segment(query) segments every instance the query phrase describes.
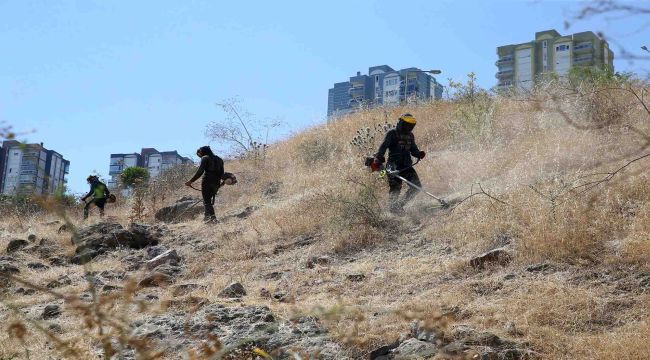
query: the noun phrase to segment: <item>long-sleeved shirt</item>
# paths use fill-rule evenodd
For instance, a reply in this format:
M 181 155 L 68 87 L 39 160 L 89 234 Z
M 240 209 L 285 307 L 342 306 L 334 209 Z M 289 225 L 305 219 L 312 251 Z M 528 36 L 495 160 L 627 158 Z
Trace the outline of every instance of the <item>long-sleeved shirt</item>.
M 388 163 L 394 164 L 399 170 L 410 166 L 413 164 L 411 156 L 415 157 L 419 156 L 420 151 L 415 142 L 413 132 L 403 133 L 394 129 L 387 132 L 386 135 L 375 156 L 376 157 L 384 158 L 387 149 L 388 151 Z
M 87 198 L 92 196 L 95 199 L 102 199 L 107 198 L 110 194 L 110 192 L 105 184 L 100 181 L 96 181 L 91 183 L 91 187 L 89 192 L 81 199 L 85 200 Z
M 219 183 L 224 172 L 223 163 L 221 159 L 216 156 L 212 157 L 208 155 L 204 155 L 201 159 L 200 165 L 195 174 L 190 180 L 191 183 L 197 180 L 203 175 L 203 181 L 213 182 L 214 183 Z

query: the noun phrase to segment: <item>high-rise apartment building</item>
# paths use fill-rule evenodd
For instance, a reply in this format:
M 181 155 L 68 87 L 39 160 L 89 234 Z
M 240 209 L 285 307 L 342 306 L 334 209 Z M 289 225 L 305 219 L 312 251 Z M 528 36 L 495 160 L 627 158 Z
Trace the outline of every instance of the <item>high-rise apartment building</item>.
M 70 161 L 64 159 L 62 155 L 55 151 L 44 148 L 42 144 L 26 144 L 10 140 L 3 142 L 0 148 L 0 193 L 10 195 L 26 195 L 30 194 L 41 195 L 49 195 L 59 191 L 63 191 L 67 182 L 65 177 L 69 172 Z
M 535 33 L 535 40 L 525 43 L 497 47 L 498 59 L 496 63 L 498 70 L 495 76 L 498 80 L 497 89 L 504 90 L 513 87 L 525 90 L 531 89 L 537 79 L 543 74 L 554 73 L 561 76 L 566 75 L 573 66 L 591 66 L 608 67 L 613 71 L 613 64 L 614 54 L 609 48 L 608 43 L 590 31 L 563 36 L 554 29 Z
M 369 67 L 368 75 L 363 75 L 359 72 L 348 81 L 334 84 L 333 88 L 329 89 L 328 96 L 328 118 L 344 114 L 365 106 L 371 107 L 378 105 L 395 105 L 409 99 L 418 99 L 422 100 L 433 99 L 441 99 L 444 88 L 437 82 L 435 78 L 417 68 L 410 68 L 399 70 L 395 70 L 386 65 Z
M 154 178 L 159 175 L 161 171 L 168 169 L 181 164 L 192 163 L 191 159 L 179 155 L 177 151 L 165 151 L 161 152 L 153 148 L 142 148 L 140 154 L 136 153 L 120 154 L 110 154 L 110 161 L 109 174 L 111 177 L 107 185 L 113 189 L 117 186 L 120 174 L 126 168 L 136 166 L 147 168 L 151 177 Z

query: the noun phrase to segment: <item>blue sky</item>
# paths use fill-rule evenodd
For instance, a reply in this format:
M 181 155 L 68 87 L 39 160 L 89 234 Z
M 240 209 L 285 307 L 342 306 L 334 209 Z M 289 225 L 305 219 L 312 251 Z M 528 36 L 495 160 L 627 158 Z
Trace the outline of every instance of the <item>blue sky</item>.
M 215 102 L 236 96 L 258 121 L 277 117 L 286 124 L 274 134 L 275 138 L 324 121 L 327 105 L 327 90 L 334 82 L 344 81 L 358 71 L 366 72 L 369 66 L 387 64 L 395 68 L 414 67 L 442 69 L 438 79 L 444 84 L 447 78 L 461 80 L 473 70 L 484 88 L 495 85 L 495 46 L 531 41 L 536 31 L 554 28 L 563 33 L 600 30 L 635 53 L 644 42 L 650 47 L 645 18 L 609 19 L 601 18 L 577 22 L 566 31 L 563 24 L 581 4 L 575 1 L 419 1 L 401 2 L 379 1 L 129 1 L 54 1 L 0 0 L 0 120 L 13 125 L 16 130 L 36 130 L 20 137 L 23 141 L 42 142 L 71 161 L 69 184 L 73 192 L 86 191 L 85 176 L 94 171 L 107 176 L 110 153 L 137 152 L 143 147 L 154 147 L 160 150 L 178 150 L 181 154 L 192 155 L 197 147 L 209 142 L 203 132 L 208 123 L 225 117 Z M 616 70 L 642 70 L 649 62 L 616 60 Z

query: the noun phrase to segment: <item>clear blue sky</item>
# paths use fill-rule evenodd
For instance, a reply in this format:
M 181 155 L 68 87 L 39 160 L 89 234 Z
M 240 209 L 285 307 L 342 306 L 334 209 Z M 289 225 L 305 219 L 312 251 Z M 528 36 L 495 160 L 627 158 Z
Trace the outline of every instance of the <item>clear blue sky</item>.
M 207 123 L 225 116 L 213 103 L 236 95 L 257 119 L 281 118 L 286 127 L 274 137 L 325 121 L 328 88 L 334 83 L 344 81 L 358 71 L 366 72 L 369 66 L 387 64 L 395 68 L 414 67 L 442 69 L 439 81 L 462 79 L 473 70 L 484 88 L 495 85 L 496 46 L 533 40 L 534 32 L 554 28 L 564 34 L 587 30 L 602 31 L 636 53 L 642 44 L 650 45 L 649 30 L 636 31 L 648 20 L 642 17 L 608 21 L 602 18 L 575 23 L 566 31 L 563 25 L 580 3 L 573 1 L 422 1 L 400 2 L 378 1 L 114 1 L 66 0 L 56 1 L 0 0 L 0 120 L 12 124 L 16 130 L 36 130 L 20 139 L 43 143 L 72 161 L 69 182 L 72 192 L 86 191 L 85 177 L 94 170 L 107 176 L 110 153 L 135 152 L 146 146 L 192 155 L 197 147 L 208 142 L 203 132 Z M 648 66 L 648 62 L 615 61 L 616 70 L 637 70 Z

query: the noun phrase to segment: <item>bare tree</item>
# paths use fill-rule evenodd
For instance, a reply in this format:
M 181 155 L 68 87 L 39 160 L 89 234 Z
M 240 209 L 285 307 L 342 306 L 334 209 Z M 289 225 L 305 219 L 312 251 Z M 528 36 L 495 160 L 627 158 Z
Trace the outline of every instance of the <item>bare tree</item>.
M 252 158 L 257 159 L 264 158 L 268 144 L 270 131 L 274 128 L 280 127 L 282 123 L 277 119 L 262 121 L 256 120 L 254 115 L 242 108 L 240 99 L 235 98 L 231 98 L 216 104 L 223 110 L 226 116 L 223 120 L 215 121 L 208 124 L 206 130 L 206 136 L 212 140 L 217 140 L 222 141 L 228 144 L 233 155 L 240 157 Z
M 648 18 L 650 15 L 650 5 L 646 2 L 628 2 L 613 0 L 594 0 L 589 2 L 585 2 L 572 16 L 570 20 L 565 21 L 565 29 L 568 29 L 573 23 L 597 17 L 603 17 L 607 22 L 628 19 L 632 17 L 641 17 Z M 598 36 L 606 40 L 618 48 L 618 52 L 617 57 L 630 61 L 641 60 L 650 60 L 650 55 L 641 55 L 625 48 L 622 44 L 615 39 L 599 31 Z M 644 31 L 650 26 L 650 21 L 647 21 L 633 32 L 638 33 Z M 646 44 L 639 44 L 639 49 L 647 51 Z

